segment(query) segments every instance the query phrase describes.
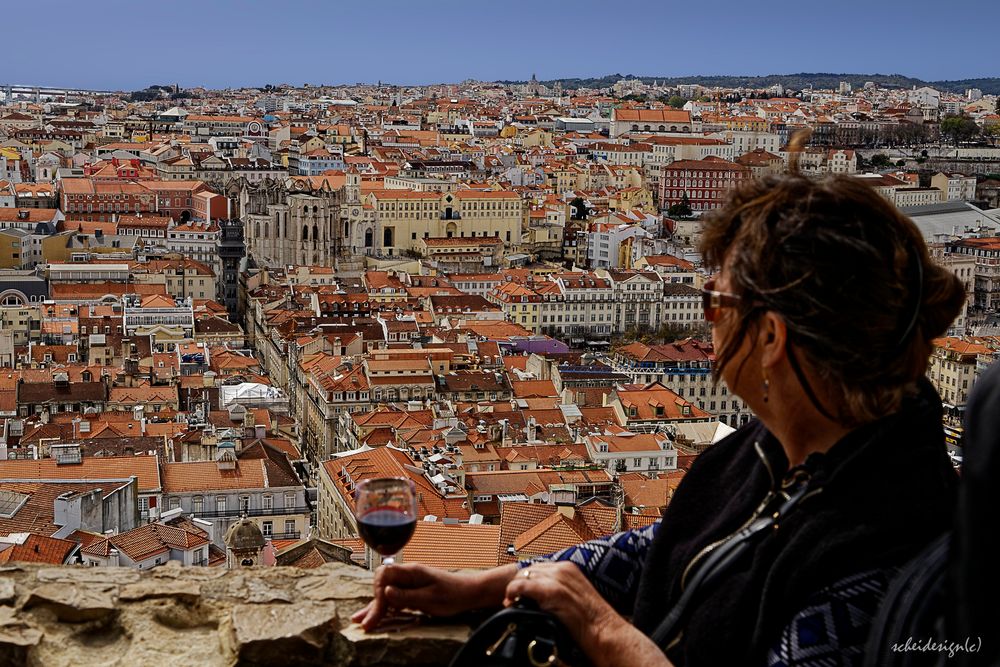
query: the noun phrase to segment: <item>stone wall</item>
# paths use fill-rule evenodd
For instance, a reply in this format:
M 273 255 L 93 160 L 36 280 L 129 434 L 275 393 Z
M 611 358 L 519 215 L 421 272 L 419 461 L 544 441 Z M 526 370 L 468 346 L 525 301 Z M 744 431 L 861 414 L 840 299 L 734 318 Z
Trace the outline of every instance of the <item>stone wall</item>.
M 231 570 L 168 565 L 147 571 L 118 568 L 51 567 L 18 565 L 0 568 L 0 667 L 25 665 L 51 667 L 102 665 L 137 667 L 263 665 L 446 665 L 468 634 L 468 627 L 428 623 L 402 632 L 366 634 L 350 622 L 350 615 L 370 600 L 371 573 L 355 566 L 331 563 L 313 571 L 279 567 Z

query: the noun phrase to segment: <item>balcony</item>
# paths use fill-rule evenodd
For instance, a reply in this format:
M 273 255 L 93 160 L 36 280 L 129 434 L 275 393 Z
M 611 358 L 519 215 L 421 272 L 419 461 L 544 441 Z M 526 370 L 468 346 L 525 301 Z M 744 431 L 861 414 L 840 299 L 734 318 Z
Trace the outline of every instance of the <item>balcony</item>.
M 272 509 L 254 508 L 244 509 L 236 508 L 232 509 L 211 511 L 203 510 L 196 510 L 191 512 L 192 516 L 203 519 L 220 518 L 237 518 L 246 515 L 249 517 L 256 517 L 286 515 L 298 515 L 311 513 L 311 508 L 307 506 L 295 506 L 293 507 L 271 508 Z
M 275 533 L 265 534 L 264 537 L 273 540 L 297 540 L 301 539 L 301 531 L 293 531 L 291 532 Z

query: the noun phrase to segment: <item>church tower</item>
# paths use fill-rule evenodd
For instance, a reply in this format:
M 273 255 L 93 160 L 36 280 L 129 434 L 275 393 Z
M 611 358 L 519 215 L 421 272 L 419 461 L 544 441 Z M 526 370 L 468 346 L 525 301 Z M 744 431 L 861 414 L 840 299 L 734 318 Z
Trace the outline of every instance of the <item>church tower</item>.
M 256 566 L 261 564 L 261 553 L 266 542 L 261 531 L 254 522 L 250 520 L 244 515 L 240 520 L 230 526 L 225 535 L 225 543 L 227 547 L 227 568 L 231 568 Z

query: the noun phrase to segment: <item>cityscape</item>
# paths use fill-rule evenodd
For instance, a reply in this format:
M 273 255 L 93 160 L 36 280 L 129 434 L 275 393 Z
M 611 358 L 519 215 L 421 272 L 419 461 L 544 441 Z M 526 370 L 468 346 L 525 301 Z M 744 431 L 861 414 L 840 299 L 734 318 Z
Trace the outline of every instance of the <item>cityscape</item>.
M 493 566 L 657 519 L 694 456 L 753 416 L 743 402 L 712 378 L 714 355 L 699 291 L 708 277 L 697 251 L 700 222 L 739 181 L 788 169 L 790 136 L 804 128 L 812 134 L 797 160 L 805 175 L 846 174 L 865 182 L 915 221 L 938 260 L 967 285 L 967 308 L 936 346 L 929 375 L 946 404 L 953 457 L 961 458 L 960 417 L 972 383 L 1000 350 L 1000 174 L 1000 118 L 996 94 L 838 82 L 836 89 L 728 89 L 621 78 L 605 88 L 568 88 L 531 77 L 519 83 L 466 82 L 442 86 L 272 87 L 220 91 L 164 85 L 121 94 L 7 85 L 0 120 L 0 292 L 0 361 L 6 369 L 0 484 L 12 511 L 0 523 L 9 559 L 40 544 L 49 561 L 148 568 L 170 560 L 204 566 L 226 563 L 225 532 L 246 514 L 267 540 L 255 563 L 287 564 L 336 558 L 372 567 L 379 561 L 358 539 L 351 491 L 365 477 L 410 476 L 420 489 L 420 523 L 401 559 L 435 565 Z M 121 480 L 117 513 L 66 512 L 63 506 L 85 492 L 90 477 Z M 472 546 L 462 555 L 445 548 L 457 540 Z
M 936 261 L 963 281 L 967 303 L 945 336 L 935 340 L 927 376 L 942 398 L 949 456 L 956 469 L 963 463 L 963 415 L 975 381 L 1000 355 L 1000 78 L 953 79 L 858 73 L 831 74 L 656 76 L 592 72 L 561 79 L 513 69 L 503 81 L 468 78 L 437 84 L 265 82 L 227 87 L 155 79 L 123 91 L 7 71 L 0 93 L 0 562 L 104 568 L 317 568 L 331 562 L 373 572 L 384 560 L 360 536 L 356 490 L 368 479 L 404 478 L 416 492 L 416 526 L 395 560 L 449 569 L 481 570 L 537 558 L 591 539 L 655 524 L 699 454 L 755 418 L 752 409 L 713 372 L 717 356 L 701 292 L 712 275 L 699 250 L 704 220 L 744 181 L 794 170 L 812 179 L 838 174 L 865 184 L 916 224 Z

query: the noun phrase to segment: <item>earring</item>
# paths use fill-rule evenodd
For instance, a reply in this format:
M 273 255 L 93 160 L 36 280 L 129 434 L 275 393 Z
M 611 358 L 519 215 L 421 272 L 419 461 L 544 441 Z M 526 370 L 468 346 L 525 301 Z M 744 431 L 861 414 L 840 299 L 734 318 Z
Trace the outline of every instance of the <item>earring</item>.
M 770 386 L 769 379 L 765 376 L 763 380 L 763 402 L 767 403 L 769 399 L 769 388 Z

